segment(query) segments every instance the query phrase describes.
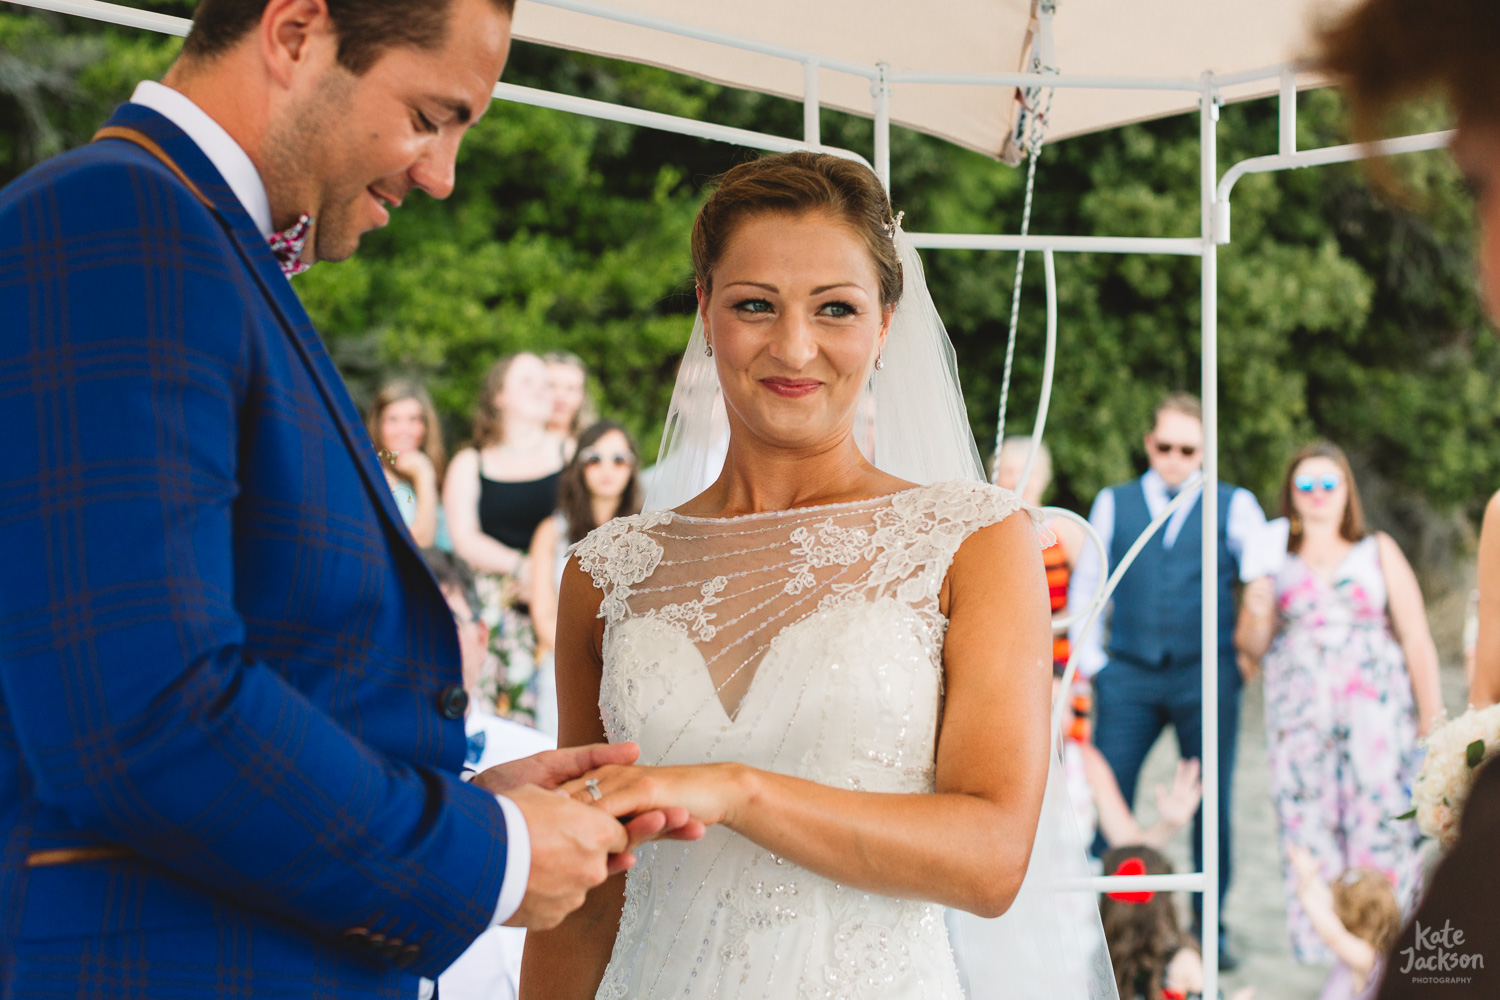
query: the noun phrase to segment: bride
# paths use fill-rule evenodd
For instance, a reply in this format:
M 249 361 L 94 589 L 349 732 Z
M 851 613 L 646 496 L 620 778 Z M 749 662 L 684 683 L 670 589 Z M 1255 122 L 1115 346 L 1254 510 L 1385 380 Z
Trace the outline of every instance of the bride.
M 710 827 L 701 841 L 648 844 L 634 869 L 605 883 L 559 928 L 527 937 L 522 998 L 964 997 L 943 908 L 1001 920 L 972 922 L 1019 963 L 1064 954 L 1074 973 L 1042 970 L 1049 996 L 1103 996 L 1112 980 L 1089 944 L 1069 952 L 1059 940 L 1077 920 L 1015 920 L 1014 902 L 1054 847 L 1037 836 L 1049 782 L 1050 613 L 1035 516 L 1012 493 L 984 484 L 958 390 L 952 353 L 912 252 L 877 179 L 864 165 L 800 151 L 734 167 L 701 210 L 692 236 L 700 315 L 681 370 L 648 513 L 609 522 L 576 546 L 562 585 L 556 658 L 562 744 L 637 741 L 644 766 L 601 769 L 568 790 L 619 817 L 674 804 Z M 722 472 L 707 468 L 726 418 L 729 437 Z

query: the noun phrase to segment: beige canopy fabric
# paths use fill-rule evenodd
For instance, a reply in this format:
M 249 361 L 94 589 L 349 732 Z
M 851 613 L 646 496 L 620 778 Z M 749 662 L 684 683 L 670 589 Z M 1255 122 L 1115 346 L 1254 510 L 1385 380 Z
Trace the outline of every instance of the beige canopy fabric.
M 1035 28 L 1034 0 L 655 0 L 610 0 L 609 7 L 870 66 L 883 61 L 896 70 L 992 73 L 1025 70 Z M 1346 0 L 1057 0 L 1054 27 L 1056 65 L 1064 74 L 1196 78 L 1206 69 L 1222 75 L 1280 64 L 1306 54 L 1314 20 L 1348 4 Z M 801 100 L 804 70 L 797 62 L 554 7 L 537 0 L 521 0 L 516 9 L 515 35 L 525 40 L 654 65 L 734 86 Z M 998 155 L 1013 127 L 1017 105 L 1011 88 L 902 83 L 893 87 L 890 109 L 892 121 L 991 155 Z M 1054 139 L 1194 109 L 1198 96 L 1190 91 L 1057 90 L 1047 133 Z M 821 104 L 869 116 L 873 107 L 870 81 L 824 68 L 818 72 Z M 1275 93 L 1276 80 L 1222 89 L 1227 101 Z M 1304 74 L 1299 87 L 1319 82 Z

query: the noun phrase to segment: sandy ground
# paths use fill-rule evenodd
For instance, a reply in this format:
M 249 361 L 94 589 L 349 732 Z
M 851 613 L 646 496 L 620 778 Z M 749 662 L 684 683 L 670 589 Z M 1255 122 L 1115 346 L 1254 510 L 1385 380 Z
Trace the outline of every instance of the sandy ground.
M 1225 908 L 1225 921 L 1242 966 L 1221 980 L 1225 995 L 1244 985 L 1256 986 L 1256 1000 L 1316 1000 L 1328 967 L 1301 965 L 1292 958 L 1287 940 L 1277 829 L 1268 783 L 1262 687 L 1258 680 L 1244 690 L 1233 807 L 1235 823 L 1234 873 Z M 1156 820 L 1152 790 L 1157 783 L 1169 784 L 1178 757 L 1174 733 L 1168 728 L 1148 756 L 1138 787 L 1138 815 L 1145 826 Z M 1466 686 L 1462 668 L 1455 664 L 1442 669 L 1444 698 L 1450 717 L 1464 710 Z M 1178 871 L 1192 871 L 1188 832 L 1184 830 L 1166 852 Z

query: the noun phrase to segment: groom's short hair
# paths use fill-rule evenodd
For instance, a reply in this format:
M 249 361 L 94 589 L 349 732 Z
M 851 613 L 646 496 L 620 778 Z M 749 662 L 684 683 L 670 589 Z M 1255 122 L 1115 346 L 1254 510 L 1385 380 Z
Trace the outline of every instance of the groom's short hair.
M 325 0 L 339 36 L 338 62 L 353 74 L 360 75 L 367 71 L 388 48 L 403 46 L 431 50 L 444 44 L 453 0 Z M 211 58 L 229 49 L 259 23 L 269 0 L 200 0 L 194 14 L 193 26 L 184 44 L 183 54 L 190 58 Z M 495 7 L 512 17 L 515 0 L 491 0 Z

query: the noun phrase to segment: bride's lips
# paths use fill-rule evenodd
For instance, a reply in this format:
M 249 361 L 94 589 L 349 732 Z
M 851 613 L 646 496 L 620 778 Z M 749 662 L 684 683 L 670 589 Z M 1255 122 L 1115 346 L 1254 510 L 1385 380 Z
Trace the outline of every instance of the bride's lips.
M 821 381 L 813 379 L 791 379 L 776 377 L 760 379 L 761 384 L 774 393 L 787 398 L 799 398 L 813 393 L 824 385 Z

